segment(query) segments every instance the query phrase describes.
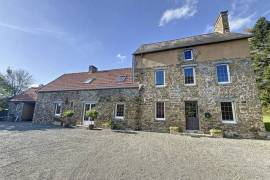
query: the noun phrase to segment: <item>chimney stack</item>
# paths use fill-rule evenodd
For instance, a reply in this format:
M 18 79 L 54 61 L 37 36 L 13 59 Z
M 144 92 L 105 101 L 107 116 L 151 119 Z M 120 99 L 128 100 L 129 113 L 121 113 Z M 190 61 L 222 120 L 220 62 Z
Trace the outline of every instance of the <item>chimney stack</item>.
M 215 23 L 214 28 L 214 32 L 222 33 L 222 34 L 230 32 L 229 22 L 228 17 L 228 11 L 224 11 L 220 12 L 220 13 Z
M 98 71 L 98 68 L 93 65 L 90 65 L 89 67 L 89 71 L 87 72 L 94 73 Z

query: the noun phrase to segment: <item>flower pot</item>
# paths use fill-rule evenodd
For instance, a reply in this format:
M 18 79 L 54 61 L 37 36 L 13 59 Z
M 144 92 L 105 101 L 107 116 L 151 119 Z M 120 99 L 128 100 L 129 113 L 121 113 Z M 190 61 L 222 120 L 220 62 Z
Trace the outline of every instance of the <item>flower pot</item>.
M 213 137 L 218 137 L 222 138 L 223 136 L 223 131 L 220 129 L 211 129 L 210 131 L 210 135 Z

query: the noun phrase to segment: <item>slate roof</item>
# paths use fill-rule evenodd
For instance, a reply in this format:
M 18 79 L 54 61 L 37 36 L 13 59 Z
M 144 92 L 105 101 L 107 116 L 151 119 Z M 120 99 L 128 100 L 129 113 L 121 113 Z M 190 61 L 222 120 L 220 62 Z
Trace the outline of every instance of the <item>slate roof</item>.
M 134 53 L 134 55 L 153 52 L 162 51 L 173 49 L 190 47 L 198 45 L 202 45 L 206 44 L 217 43 L 222 42 L 235 40 L 248 38 L 253 37 L 249 34 L 245 34 L 229 32 L 224 34 L 215 32 L 213 33 L 205 34 L 178 39 L 160 42 L 148 44 L 144 44 L 139 47 Z
M 111 70 L 99 71 L 93 73 L 87 72 L 75 73 L 65 74 L 61 76 L 55 80 L 42 87 L 39 91 L 40 92 L 51 92 L 58 91 L 81 90 L 103 89 L 118 88 L 133 88 L 138 87 L 138 84 L 136 84 L 132 82 L 132 69 L 130 68 L 124 68 L 122 69 L 115 69 Z
M 30 88 L 21 94 L 19 95 L 14 96 L 9 100 L 12 102 L 35 102 L 37 99 L 37 92 L 40 87 L 36 88 L 32 88 L 34 87 Z

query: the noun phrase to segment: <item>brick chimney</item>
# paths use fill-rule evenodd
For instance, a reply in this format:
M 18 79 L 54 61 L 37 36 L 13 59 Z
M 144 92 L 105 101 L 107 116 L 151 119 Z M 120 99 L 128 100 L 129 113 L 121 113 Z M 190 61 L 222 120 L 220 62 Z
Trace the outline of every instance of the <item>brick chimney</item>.
M 98 68 L 93 65 L 90 65 L 89 68 L 88 72 L 93 73 L 97 72 L 98 70 Z
M 220 13 L 215 23 L 214 28 L 214 32 L 222 33 L 223 34 L 229 32 L 230 32 L 229 22 L 228 17 L 228 11 L 224 11 L 220 12 Z

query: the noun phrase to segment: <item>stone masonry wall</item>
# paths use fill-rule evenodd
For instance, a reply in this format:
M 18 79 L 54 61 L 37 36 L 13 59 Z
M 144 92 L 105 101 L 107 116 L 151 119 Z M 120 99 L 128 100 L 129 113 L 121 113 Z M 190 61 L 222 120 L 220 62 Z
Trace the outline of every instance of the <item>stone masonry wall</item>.
M 220 127 L 227 132 L 232 132 L 243 133 L 249 131 L 253 128 L 264 130 L 264 127 L 262 122 L 260 101 L 259 100 L 253 72 L 251 65 L 251 61 L 248 59 L 225 59 L 221 60 L 198 62 L 179 63 L 175 65 L 171 65 L 153 68 L 136 69 L 135 74 L 135 78 L 143 87 L 140 92 L 142 96 L 141 113 L 140 121 L 142 130 L 163 131 L 168 131 L 169 126 L 177 126 L 184 130 L 186 129 L 185 108 L 185 101 L 189 101 L 193 100 L 198 102 L 198 113 L 200 130 L 206 132 L 211 128 L 216 127 Z M 235 106 L 236 124 L 226 124 L 222 122 L 221 115 L 220 102 L 225 100 L 233 101 Z M 216 69 L 216 63 L 228 63 L 229 65 L 231 80 L 231 84 L 221 85 L 217 84 Z M 196 86 L 185 86 L 184 83 L 183 67 L 189 64 L 190 63 L 195 67 L 196 77 Z M 154 82 L 154 74 L 155 70 L 160 68 L 165 69 L 166 87 L 156 88 Z M 165 101 L 165 121 L 155 121 L 155 101 Z M 205 112 L 210 112 L 212 116 L 210 120 L 205 118 Z
M 33 121 L 35 123 L 51 123 L 55 120 L 54 111 L 54 102 L 62 102 L 62 112 L 66 110 L 71 109 L 70 105 L 73 101 L 73 108 L 75 113 L 73 117 L 76 121 L 78 125 L 83 123 L 83 119 L 84 103 L 96 103 L 96 109 L 99 113 L 98 119 L 94 123 L 99 126 L 103 121 L 113 120 L 115 124 L 121 127 L 125 128 L 138 129 L 137 115 L 138 117 L 138 88 L 128 88 L 126 89 L 110 89 L 96 90 L 74 91 L 50 92 L 38 92 L 38 98 L 36 104 Z M 125 103 L 125 111 L 124 120 L 115 119 L 115 109 L 116 103 Z

